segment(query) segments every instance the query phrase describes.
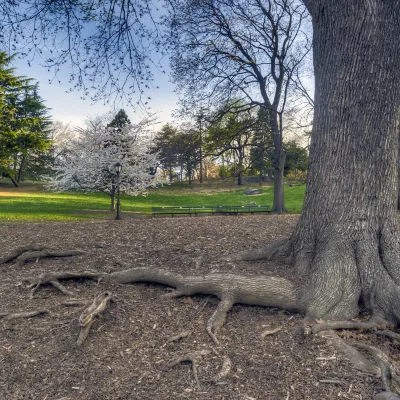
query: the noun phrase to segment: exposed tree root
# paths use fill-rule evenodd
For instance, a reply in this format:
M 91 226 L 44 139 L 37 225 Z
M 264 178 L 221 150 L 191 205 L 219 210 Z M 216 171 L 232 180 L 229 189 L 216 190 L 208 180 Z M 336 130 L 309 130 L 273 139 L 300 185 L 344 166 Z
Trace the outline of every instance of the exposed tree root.
M 329 321 L 323 323 L 317 324 L 312 327 L 312 333 L 317 334 L 323 331 L 329 330 L 346 329 L 372 330 L 377 330 L 377 325 L 373 323 L 366 322 L 350 321 Z
M 44 309 L 40 310 L 38 310 L 26 312 L 16 313 L 0 313 L 0 317 L 4 320 L 9 320 L 21 318 L 28 318 L 33 317 L 44 314 L 49 313 L 49 311 Z
M 228 356 L 224 356 L 223 363 L 221 369 L 218 373 L 211 381 L 216 384 L 217 384 L 222 380 L 227 377 L 230 372 L 232 367 L 232 363 L 229 357 Z
M 15 249 L 7 256 L 4 257 L 0 259 L 0 265 L 6 263 L 15 259 L 23 254 L 23 253 L 33 251 L 42 251 L 46 247 L 34 245 L 28 245 L 26 246 L 22 246 Z
M 207 331 L 214 342 L 218 344 L 216 336 L 226 319 L 227 314 L 233 305 L 237 303 L 284 308 L 288 310 L 301 310 L 295 285 L 287 279 L 277 277 L 255 276 L 250 277 L 227 274 L 211 274 L 203 276 L 185 276 L 156 268 L 142 267 L 129 269 L 109 274 L 105 274 L 89 272 L 44 274 L 37 278 L 28 279 L 35 291 L 41 285 L 49 283 L 60 289 L 59 280 L 79 278 L 101 279 L 105 282 L 123 284 L 137 282 L 149 282 L 162 284 L 177 288 L 172 292 L 167 294 L 167 297 L 189 296 L 195 294 L 210 294 L 219 297 L 221 301 L 216 310 L 208 322 Z M 58 282 L 55 286 L 53 282 Z
M 53 251 L 44 250 L 40 251 L 35 251 L 25 252 L 19 256 L 18 256 L 16 264 L 18 266 L 24 265 L 27 261 L 34 260 L 37 262 L 43 258 L 62 257 L 66 257 L 80 255 L 85 254 L 85 252 L 77 250 L 57 251 Z
M 200 383 L 198 378 L 197 369 L 198 363 L 200 359 L 204 356 L 208 355 L 212 352 L 209 350 L 202 350 L 200 351 L 196 351 L 177 358 L 173 359 L 166 364 L 162 367 L 163 370 L 167 370 L 181 363 L 186 362 L 190 362 L 192 365 L 193 376 L 194 376 L 198 389 L 200 388 Z
M 394 332 L 389 330 L 379 330 L 375 332 L 375 334 L 382 335 L 398 341 L 400 341 L 400 334 Z
M 87 300 L 77 299 L 67 299 L 69 300 L 61 301 L 62 306 L 63 305 L 68 306 L 73 306 L 71 307 L 78 306 L 87 306 L 88 302 Z
M 244 261 L 267 260 L 271 260 L 276 258 L 287 257 L 290 255 L 290 246 L 289 242 L 286 238 L 285 240 L 279 241 L 264 247 L 256 249 L 247 250 L 240 252 L 227 255 L 221 257 L 221 260 L 228 261 Z
M 29 288 L 32 288 L 31 297 L 33 296 L 37 289 L 41 286 L 48 284 L 52 285 L 63 293 L 69 295 L 73 295 L 73 293 L 71 292 L 60 283 L 60 280 L 79 279 L 87 279 L 100 280 L 105 274 L 90 272 L 92 271 L 82 271 L 84 272 L 72 273 L 67 272 L 55 273 L 46 273 L 34 278 L 27 278 L 24 280 L 30 282 Z
M 211 274 L 203 276 L 186 276 L 156 268 L 148 267 L 128 269 L 108 274 L 87 271 L 81 272 L 67 272 L 44 274 L 36 278 L 29 279 L 34 291 L 43 284 L 51 284 L 64 293 L 70 293 L 61 285 L 60 280 L 85 278 L 101 280 L 106 283 L 126 284 L 136 282 L 145 282 L 158 283 L 176 288 L 172 292 L 168 293 L 167 297 L 189 296 L 195 294 L 205 294 L 218 296 L 221 300 L 207 324 L 207 331 L 214 343 L 219 344 L 217 334 L 225 322 L 227 314 L 234 304 L 238 303 L 282 308 L 288 310 L 305 311 L 304 303 L 301 302 L 302 296 L 293 283 L 287 279 L 275 277 L 259 276 L 248 277 L 229 274 Z M 309 327 L 309 333 L 318 334 L 328 339 L 352 364 L 355 368 L 365 373 L 376 376 L 381 376 L 385 392 L 378 394 L 375 399 L 387 400 L 399 398 L 396 393 L 400 385 L 397 377 L 393 376 L 390 364 L 380 350 L 366 345 L 356 346 L 371 355 L 374 361 L 370 360 L 354 346 L 348 344 L 335 333 L 334 329 L 358 329 L 384 335 L 399 340 L 399 334 L 386 330 L 378 330 L 383 327 L 371 322 L 343 321 L 328 321 Z M 92 304 L 84 310 L 79 320 L 81 329 L 77 344 L 82 345 L 88 335 L 96 316 L 104 311 L 111 297 L 110 293 L 106 292 L 96 298 Z M 187 361 L 192 363 L 193 375 L 198 387 L 200 386 L 197 371 L 197 366 L 200 358 L 211 353 L 210 349 L 190 353 L 172 360 L 165 365 L 163 369 L 168 369 Z M 221 371 L 213 378 L 213 382 L 217 383 L 229 374 L 231 367 L 231 360 L 225 356 Z M 166 344 L 188 336 L 191 332 L 183 332 L 167 340 Z M 280 328 L 264 332 L 263 336 L 276 333 Z
M 400 399 L 397 393 L 400 393 L 400 380 L 397 376 L 393 374 L 392 367 L 386 354 L 379 349 L 370 345 L 361 343 L 357 343 L 353 346 L 348 344 L 336 334 L 333 330 L 340 329 L 358 329 L 364 331 L 372 331 L 376 334 L 382 334 L 395 339 L 399 339 L 400 335 L 387 330 L 378 330 L 380 327 L 375 324 L 355 321 L 330 321 L 314 325 L 311 330 L 313 334 L 318 334 L 330 340 L 333 345 L 351 362 L 356 369 L 368 374 L 373 374 L 382 378 L 383 387 L 385 391 L 375 396 L 375 400 L 391 400 Z M 373 362 L 369 360 L 360 352 L 356 348 L 362 349 L 372 356 Z
M 400 400 L 400 396 L 392 392 L 384 391 L 386 392 L 382 392 L 374 396 L 374 400 Z
M 375 396 L 375 399 L 384 399 L 391 400 L 400 399 L 399 395 L 395 393 L 400 393 L 400 382 L 398 377 L 393 374 L 392 367 L 386 354 L 379 349 L 375 347 L 365 344 L 361 343 L 357 343 L 355 346 L 368 352 L 373 358 L 376 363 L 379 367 L 381 371 L 381 375 L 382 381 L 385 391 Z
M 329 340 L 335 348 L 343 354 L 352 364 L 356 369 L 367 374 L 376 376 L 380 376 L 381 372 L 379 367 L 370 361 L 361 353 L 354 347 L 348 344 L 336 334 L 336 332 L 332 330 L 325 330 L 321 332 L 320 331 L 319 335 Z
M 216 345 L 220 345 L 216 335 L 224 324 L 226 320 L 226 316 L 232 307 L 234 303 L 234 299 L 231 297 L 222 298 L 215 311 L 209 320 L 206 329 L 208 333 Z
M 184 331 L 180 333 L 169 338 L 167 341 L 163 346 L 164 347 L 168 344 L 173 342 L 178 341 L 181 339 L 189 337 L 192 333 L 191 331 Z
M 76 342 L 78 346 L 82 345 L 88 336 L 91 327 L 95 321 L 97 316 L 103 312 L 112 298 L 111 293 L 105 292 L 95 298 L 92 304 L 87 307 L 82 313 L 79 319 L 79 323 L 81 330 L 78 338 Z

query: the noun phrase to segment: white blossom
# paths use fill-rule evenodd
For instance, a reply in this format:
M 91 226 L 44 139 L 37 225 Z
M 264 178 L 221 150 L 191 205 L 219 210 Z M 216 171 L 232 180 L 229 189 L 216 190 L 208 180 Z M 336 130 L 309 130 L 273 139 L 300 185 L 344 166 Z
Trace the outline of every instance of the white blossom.
M 79 138 L 72 143 L 68 156 L 55 167 L 56 179 L 47 186 L 50 190 L 59 192 L 68 190 L 101 191 L 113 197 L 117 187 L 117 177 L 115 166 L 117 162 L 122 164 L 120 176 L 120 190 L 131 195 L 145 194 L 148 187 L 154 187 L 162 183 L 157 177 L 152 174 L 157 164 L 157 155 L 150 151 L 150 141 L 148 133 L 148 127 L 152 121 L 146 119 L 135 125 L 128 125 L 123 128 L 104 128 L 94 132 L 89 129 L 81 131 Z

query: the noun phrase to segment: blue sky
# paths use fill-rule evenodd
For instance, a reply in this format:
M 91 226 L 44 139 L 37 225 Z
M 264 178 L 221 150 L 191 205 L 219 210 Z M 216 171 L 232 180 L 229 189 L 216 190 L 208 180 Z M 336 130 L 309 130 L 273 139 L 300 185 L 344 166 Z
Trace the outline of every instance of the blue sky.
M 82 93 L 78 90 L 66 93 L 70 88 L 68 81 L 67 66 L 59 75 L 62 84 L 59 84 L 56 79 L 53 83 L 49 84 L 48 80 L 52 78 L 52 74 L 45 68 L 40 65 L 40 60 L 36 59 L 30 62 L 30 67 L 26 59 L 20 59 L 16 58 L 13 65 L 16 69 L 16 75 L 23 76 L 36 79 L 39 83 L 41 97 L 45 100 L 47 107 L 51 108 L 51 113 L 54 120 L 59 120 L 65 123 L 72 123 L 73 125 L 82 126 L 87 117 L 94 114 L 104 114 L 113 109 L 113 105 L 105 105 L 100 101 L 93 105 L 90 99 L 81 100 Z M 151 99 L 149 102 L 151 108 L 150 112 L 156 112 L 161 124 L 172 120 L 172 111 L 177 108 L 177 96 L 174 92 L 174 86 L 167 75 L 154 70 L 154 85 L 160 87 L 149 92 Z M 132 107 L 121 104 L 115 106 L 117 109 L 124 108 L 133 124 L 137 122 L 143 117 L 143 113 L 139 110 L 134 112 Z

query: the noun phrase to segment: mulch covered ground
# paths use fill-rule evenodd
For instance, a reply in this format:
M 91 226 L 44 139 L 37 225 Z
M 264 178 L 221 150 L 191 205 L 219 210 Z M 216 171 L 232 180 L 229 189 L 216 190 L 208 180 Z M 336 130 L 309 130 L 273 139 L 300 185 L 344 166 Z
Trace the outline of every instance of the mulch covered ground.
M 93 399 L 239 399 L 243 400 L 288 399 L 370 399 L 383 388 L 380 380 L 358 372 L 321 337 L 302 335 L 300 316 L 276 309 L 235 305 L 219 335 L 221 346 L 215 346 L 207 334 L 204 326 L 216 307 L 217 299 L 209 296 L 174 299 L 162 298 L 168 291 L 166 287 L 151 284 L 107 285 L 91 281 L 69 281 L 64 283 L 78 298 L 90 300 L 105 289 L 111 291 L 115 300 L 93 326 L 88 339 L 80 349 L 75 343 L 79 332 L 78 318 L 83 308 L 61 305 L 67 297 L 51 286 L 38 289 L 33 298 L 29 299 L 29 290 L 21 279 L 50 271 L 71 271 L 96 270 L 111 272 L 123 268 L 115 263 L 121 260 L 133 266 L 155 266 L 187 274 L 205 274 L 211 272 L 228 272 L 247 275 L 276 274 L 292 277 L 291 267 L 269 262 L 248 262 L 222 263 L 216 260 L 220 255 L 262 245 L 289 236 L 297 220 L 297 216 L 220 216 L 193 218 L 134 218 L 116 221 L 10 224 L 0 224 L 0 258 L 16 247 L 29 243 L 42 244 L 57 250 L 80 249 L 88 252 L 81 256 L 43 260 L 17 267 L 10 263 L 0 266 L 0 313 L 47 309 L 51 313 L 27 319 L 0 320 L 0 399 L 38 399 L 42 400 Z M 206 348 L 212 351 L 200 361 L 198 371 L 200 389 L 196 385 L 190 364 L 180 364 L 166 371 L 162 367 L 172 358 Z M 396 344 L 387 339 L 358 333 L 357 338 L 373 344 L 396 357 Z M 210 382 L 219 370 L 226 354 L 232 360 L 232 369 L 229 375 L 218 384 Z M 190 331 L 191 335 L 176 342 L 168 343 L 169 339 L 183 331 Z M 277 333 L 260 338 L 263 331 L 281 328 Z M 194 260 L 204 255 L 204 262 L 197 266 Z

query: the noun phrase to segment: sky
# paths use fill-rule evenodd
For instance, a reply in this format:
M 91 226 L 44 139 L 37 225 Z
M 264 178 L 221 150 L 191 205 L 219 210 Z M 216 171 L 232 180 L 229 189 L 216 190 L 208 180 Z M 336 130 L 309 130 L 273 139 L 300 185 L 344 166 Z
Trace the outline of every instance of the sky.
M 51 113 L 53 121 L 61 121 L 65 123 L 69 123 L 75 126 L 83 126 L 87 117 L 96 114 L 104 114 L 113 110 L 113 106 L 109 104 L 105 105 L 102 101 L 93 104 L 90 99 L 81 100 L 82 92 L 78 91 L 69 92 L 70 86 L 68 83 L 68 77 L 67 70 L 61 72 L 59 76 L 61 83 L 60 85 L 56 79 L 53 83 L 49 84 L 49 78 L 53 78 L 46 69 L 40 65 L 40 60 L 36 59 L 30 62 L 30 67 L 26 59 L 18 59 L 16 58 L 12 65 L 16 68 L 15 74 L 19 76 L 24 76 L 36 79 L 39 83 L 39 92 L 47 107 L 51 109 Z M 160 125 L 172 120 L 172 113 L 178 106 L 177 104 L 178 98 L 174 90 L 174 86 L 167 75 L 154 70 L 154 84 L 160 88 L 149 92 L 151 99 L 149 102 L 151 108 L 150 112 L 154 112 L 159 120 Z M 132 123 L 138 122 L 143 116 L 143 112 L 139 110 L 135 112 L 131 106 L 125 106 L 122 104 L 116 106 L 116 109 L 124 108 L 128 115 Z

